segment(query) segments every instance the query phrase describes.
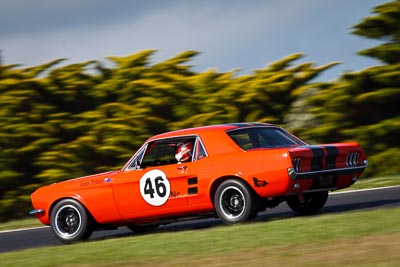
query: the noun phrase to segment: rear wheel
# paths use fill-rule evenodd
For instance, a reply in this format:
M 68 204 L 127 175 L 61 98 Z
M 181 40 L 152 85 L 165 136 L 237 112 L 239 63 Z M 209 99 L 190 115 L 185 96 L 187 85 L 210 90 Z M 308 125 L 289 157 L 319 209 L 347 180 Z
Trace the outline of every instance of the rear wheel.
M 257 207 L 256 198 L 253 192 L 248 185 L 243 182 L 239 180 L 230 179 L 225 181 L 217 188 L 216 193 L 214 199 L 214 204 L 217 215 L 226 223 L 229 224 L 240 223 L 256 217 L 258 211 Z
M 298 213 L 303 215 L 314 214 L 318 212 L 325 204 L 327 202 L 328 196 L 328 191 L 320 191 L 322 192 L 306 193 L 299 196 L 297 195 L 290 196 L 286 201 L 289 207 L 294 211 Z
M 90 216 L 87 211 L 82 204 L 77 201 L 73 199 L 64 199 L 57 203 L 54 207 L 51 213 L 51 220 L 50 222 L 52 230 L 55 236 L 60 240 L 65 243 L 72 243 L 80 240 L 84 240 L 89 238 L 93 231 L 92 220 Z

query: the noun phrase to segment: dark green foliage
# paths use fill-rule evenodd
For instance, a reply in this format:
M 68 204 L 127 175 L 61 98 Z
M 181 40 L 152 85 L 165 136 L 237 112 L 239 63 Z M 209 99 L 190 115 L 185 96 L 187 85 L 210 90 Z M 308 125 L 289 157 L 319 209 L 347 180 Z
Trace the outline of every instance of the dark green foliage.
M 25 215 L 30 208 L 29 195 L 37 186 L 89 174 L 120 168 L 148 137 L 163 132 L 188 127 L 227 122 L 250 121 L 267 121 L 282 124 L 283 118 L 300 91 L 309 86 L 308 81 L 330 66 L 316 67 L 309 63 L 292 66 L 293 62 L 303 55 L 297 54 L 284 58 L 250 74 L 238 77 L 235 72 L 221 73 L 211 70 L 200 73 L 193 72 L 187 63 L 199 53 L 192 51 L 187 51 L 161 62 L 151 65 L 150 57 L 155 51 L 145 50 L 126 57 L 110 57 L 113 67 L 107 67 L 99 62 L 93 61 L 57 67 L 63 60 L 58 60 L 32 68 L 17 68 L 17 66 L 2 66 L 0 80 L 0 148 L 2 152 L 0 158 L 1 199 L 0 220 Z

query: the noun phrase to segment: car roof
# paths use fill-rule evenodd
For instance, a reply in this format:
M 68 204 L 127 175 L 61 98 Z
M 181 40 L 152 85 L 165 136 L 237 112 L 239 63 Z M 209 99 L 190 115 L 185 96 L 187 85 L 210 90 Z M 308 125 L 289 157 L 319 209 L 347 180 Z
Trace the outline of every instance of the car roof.
M 243 151 L 226 133 L 227 131 L 236 129 L 258 127 L 280 127 L 275 125 L 266 123 L 249 123 L 232 123 L 213 125 L 190 128 L 168 132 L 156 135 L 148 139 L 146 143 L 158 140 L 164 139 L 195 136 L 200 136 L 203 144 L 204 145 L 208 155 L 213 155 L 222 154 L 226 153 Z
M 201 135 L 202 133 L 213 132 L 225 132 L 229 130 L 241 128 L 245 128 L 259 126 L 276 126 L 276 125 L 265 123 L 249 122 L 247 123 L 230 123 L 204 126 L 189 128 L 162 133 L 154 136 L 150 138 L 149 139 L 148 141 L 165 138 L 182 136 L 189 135 Z

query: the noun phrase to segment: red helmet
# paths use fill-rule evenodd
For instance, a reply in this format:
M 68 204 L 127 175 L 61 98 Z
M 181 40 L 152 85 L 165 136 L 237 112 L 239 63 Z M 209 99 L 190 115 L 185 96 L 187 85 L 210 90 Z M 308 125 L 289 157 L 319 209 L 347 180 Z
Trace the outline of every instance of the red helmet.
M 193 144 L 188 142 L 188 143 L 179 142 L 176 146 L 177 147 L 175 157 L 178 162 L 185 162 L 189 160 L 190 160 L 192 147 L 193 147 Z

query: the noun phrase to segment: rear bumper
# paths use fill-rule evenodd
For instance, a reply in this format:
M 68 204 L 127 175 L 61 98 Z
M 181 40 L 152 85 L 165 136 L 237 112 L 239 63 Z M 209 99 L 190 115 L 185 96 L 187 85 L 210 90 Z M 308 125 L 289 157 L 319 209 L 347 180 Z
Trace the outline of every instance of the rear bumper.
M 350 174 L 359 175 L 365 170 L 368 164 L 368 160 L 364 160 L 363 165 L 343 168 L 328 169 L 306 172 L 296 172 L 294 168 L 288 168 L 288 173 L 289 177 L 293 180 L 306 179 L 314 178 L 318 178 L 322 176 L 331 175 L 346 175 Z

